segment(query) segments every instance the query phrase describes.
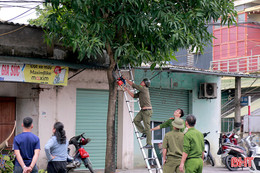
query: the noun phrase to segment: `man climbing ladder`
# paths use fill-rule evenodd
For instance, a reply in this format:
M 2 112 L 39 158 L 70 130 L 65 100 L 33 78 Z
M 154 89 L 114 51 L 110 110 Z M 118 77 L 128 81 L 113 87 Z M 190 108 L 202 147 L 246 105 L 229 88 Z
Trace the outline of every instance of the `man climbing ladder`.
M 134 123 L 137 128 L 139 132 L 143 133 L 141 137 L 144 138 L 146 137 L 146 146 L 143 147 L 149 149 L 150 149 L 153 147 L 151 141 L 150 122 L 151 117 L 153 112 L 152 110 L 152 106 L 151 104 L 149 90 L 150 84 L 150 80 L 146 78 L 138 85 L 134 83 L 127 79 L 123 76 L 123 77 L 129 85 L 138 90 L 139 92 L 135 94 L 130 91 L 127 87 L 124 87 L 131 97 L 135 98 L 139 98 L 140 105 L 141 109 L 134 119 Z M 141 123 L 142 120 L 144 125 L 144 127 Z

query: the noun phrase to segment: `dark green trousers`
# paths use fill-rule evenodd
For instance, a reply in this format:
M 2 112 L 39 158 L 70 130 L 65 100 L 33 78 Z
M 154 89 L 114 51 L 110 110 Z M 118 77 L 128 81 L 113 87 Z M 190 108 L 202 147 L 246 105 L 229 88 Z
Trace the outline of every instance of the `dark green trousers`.
M 136 116 L 135 115 L 134 122 L 139 132 L 146 134 L 146 140 L 147 144 L 152 145 L 151 140 L 150 124 L 150 120 L 153 112 L 152 110 L 140 110 L 140 111 Z M 141 123 L 142 120 L 144 125 L 144 127 Z
M 175 157 L 168 156 L 170 157 L 167 157 L 165 164 L 163 166 L 163 173 L 183 173 L 186 171 L 182 172 L 179 170 L 179 166 L 181 162 L 181 157 L 180 159 L 176 159 Z
M 185 163 L 185 173 L 202 173 L 203 166 L 203 162 L 202 158 L 190 158 L 192 159 L 187 159 Z

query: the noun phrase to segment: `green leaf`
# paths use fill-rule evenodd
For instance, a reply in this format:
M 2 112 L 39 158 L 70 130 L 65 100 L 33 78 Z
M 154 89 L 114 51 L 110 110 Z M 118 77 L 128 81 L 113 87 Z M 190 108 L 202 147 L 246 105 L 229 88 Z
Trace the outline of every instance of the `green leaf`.
M 150 67 L 151 70 L 155 70 L 154 69 L 156 65 L 156 63 L 153 63 Z

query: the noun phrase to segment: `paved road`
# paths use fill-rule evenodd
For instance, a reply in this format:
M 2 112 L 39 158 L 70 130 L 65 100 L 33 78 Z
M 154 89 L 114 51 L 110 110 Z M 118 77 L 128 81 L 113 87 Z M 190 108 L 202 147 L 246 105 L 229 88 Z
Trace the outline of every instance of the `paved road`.
M 249 169 L 247 168 L 246 168 L 242 170 L 243 169 L 239 169 L 236 171 L 232 171 L 232 172 L 227 169 L 228 168 L 222 167 L 217 167 L 205 166 L 203 169 L 203 173 L 249 173 Z M 133 170 L 116 170 L 117 173 L 148 173 L 147 169 L 135 169 Z M 89 173 L 89 171 L 75 171 L 75 173 Z M 101 170 L 95 170 L 95 173 L 102 173 L 105 171 Z

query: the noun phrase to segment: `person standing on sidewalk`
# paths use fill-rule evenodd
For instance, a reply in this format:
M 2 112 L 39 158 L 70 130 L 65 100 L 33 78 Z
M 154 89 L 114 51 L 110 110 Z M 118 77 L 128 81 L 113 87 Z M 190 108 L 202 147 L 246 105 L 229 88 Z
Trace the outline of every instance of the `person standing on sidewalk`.
M 163 141 L 163 173 L 181 173 L 179 166 L 181 162 L 183 149 L 183 142 L 184 134 L 179 130 L 184 128 L 184 121 L 180 118 L 175 118 L 174 122 L 173 120 L 172 122 L 173 130 L 167 133 L 164 138 Z
M 139 101 L 141 109 L 134 119 L 134 122 L 139 132 L 143 133 L 141 137 L 141 138 L 145 138 L 146 136 L 146 142 L 147 142 L 146 146 L 143 147 L 149 149 L 150 149 L 153 147 L 151 141 L 150 121 L 153 111 L 152 112 L 152 107 L 150 99 L 149 89 L 150 85 L 150 80 L 146 78 L 138 85 L 130 81 L 123 76 L 123 77 L 129 85 L 138 90 L 139 90 L 139 92 L 135 94 L 130 91 L 127 87 L 124 87 L 131 97 L 135 98 L 139 98 Z M 144 127 L 141 123 L 142 120 L 144 125 Z
M 158 130 L 164 128 L 170 127 L 171 132 L 173 129 L 172 122 L 173 122 L 175 118 L 180 118 L 184 116 L 184 111 L 180 108 L 179 108 L 175 110 L 174 113 L 174 117 L 169 118 L 168 120 L 161 124 L 151 129 L 151 131 Z M 185 127 L 184 125 L 184 128 L 180 129 L 182 133 L 184 131 Z M 183 123 L 185 124 L 184 120 Z
M 61 122 L 57 122 L 54 124 L 53 131 L 53 135 L 49 140 L 45 146 L 45 150 L 48 161 L 47 170 L 48 173 L 67 173 L 66 166 L 68 154 L 68 141 L 66 140 L 66 136 L 64 128 L 64 126 Z
M 40 150 L 40 141 L 38 137 L 31 132 L 33 127 L 33 120 L 31 117 L 27 117 L 23 119 L 23 123 L 22 125 L 23 129 L 22 133 L 14 137 L 14 141 L 13 143 L 14 149 L 14 153 L 16 157 L 15 162 L 14 169 L 14 173 L 38 173 L 38 169 L 36 165 L 36 162 L 39 156 Z
M 188 115 L 186 118 L 186 126 L 188 129 L 187 134 L 186 132 L 184 136 L 183 147 L 183 151 L 182 158 L 180 166 L 180 171 L 183 171 L 185 166 L 185 172 L 188 173 L 202 173 L 203 166 L 204 148 L 204 137 L 202 133 L 194 128 L 194 127 L 196 123 L 196 117 L 193 115 Z

